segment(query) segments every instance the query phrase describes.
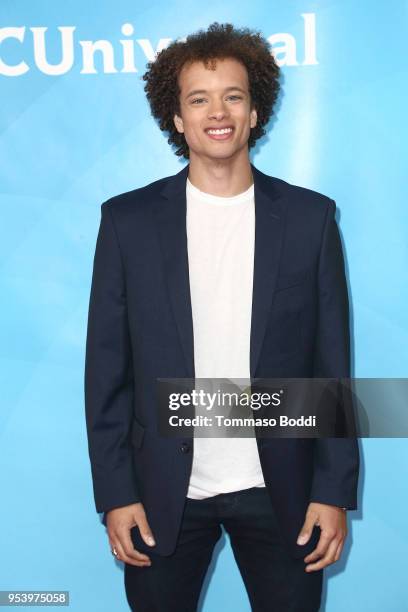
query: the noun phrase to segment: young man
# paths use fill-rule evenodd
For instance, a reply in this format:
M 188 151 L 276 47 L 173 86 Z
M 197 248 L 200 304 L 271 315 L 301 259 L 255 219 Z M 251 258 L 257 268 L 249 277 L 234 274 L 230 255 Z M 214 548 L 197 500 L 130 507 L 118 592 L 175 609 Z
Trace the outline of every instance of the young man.
M 248 154 L 270 119 L 279 89 L 279 71 L 266 40 L 256 33 L 216 23 L 181 42 L 174 42 L 147 66 L 145 90 L 154 116 L 189 164 L 176 174 L 104 202 L 95 254 L 88 322 L 85 381 L 86 417 L 96 508 L 103 513 L 113 555 L 125 563 L 125 584 L 128 603 L 134 611 L 194 612 L 211 555 L 224 525 L 254 611 L 318 611 L 320 603 L 323 568 L 339 559 L 347 532 L 346 509 L 355 509 L 359 459 L 356 439 L 168 438 L 157 433 L 156 378 L 345 377 L 350 376 L 348 303 L 343 259 L 333 199 L 267 175 L 251 165 Z

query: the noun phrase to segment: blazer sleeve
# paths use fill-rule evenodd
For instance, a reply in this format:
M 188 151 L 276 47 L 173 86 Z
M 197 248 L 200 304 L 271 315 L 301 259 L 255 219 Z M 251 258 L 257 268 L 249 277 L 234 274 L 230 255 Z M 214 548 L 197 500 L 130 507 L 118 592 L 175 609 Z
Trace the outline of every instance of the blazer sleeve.
M 86 424 L 95 502 L 97 512 L 106 512 L 111 509 L 140 501 L 133 469 L 130 431 L 132 420 L 134 390 L 131 344 L 128 323 L 125 278 L 119 243 L 109 200 L 101 205 L 101 217 L 94 258 L 87 327 L 84 383 Z
M 329 200 L 322 238 L 318 270 L 318 327 L 315 347 L 314 364 L 314 378 L 350 378 L 350 340 L 349 305 L 343 253 L 338 227 L 335 218 L 336 206 L 334 200 Z M 357 438 L 319 438 L 315 439 L 314 460 L 314 469 L 310 501 L 334 505 L 352 510 L 357 509 L 357 492 L 359 469 L 359 452 Z

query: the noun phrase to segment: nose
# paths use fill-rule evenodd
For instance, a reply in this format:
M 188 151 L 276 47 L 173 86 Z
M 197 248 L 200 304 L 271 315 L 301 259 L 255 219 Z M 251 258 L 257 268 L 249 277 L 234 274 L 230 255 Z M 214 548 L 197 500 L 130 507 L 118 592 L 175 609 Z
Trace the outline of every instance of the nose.
M 208 111 L 208 118 L 211 119 L 221 120 L 228 115 L 228 111 L 227 110 L 224 106 L 222 102 L 214 102 L 211 106 Z

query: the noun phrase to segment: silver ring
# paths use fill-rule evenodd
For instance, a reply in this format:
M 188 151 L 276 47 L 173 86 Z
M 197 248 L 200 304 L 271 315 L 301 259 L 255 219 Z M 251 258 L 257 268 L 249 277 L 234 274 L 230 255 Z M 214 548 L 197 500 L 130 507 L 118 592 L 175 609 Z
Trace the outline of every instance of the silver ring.
M 117 552 L 116 548 L 113 548 L 111 551 L 112 554 L 117 557 L 118 556 L 118 552 Z

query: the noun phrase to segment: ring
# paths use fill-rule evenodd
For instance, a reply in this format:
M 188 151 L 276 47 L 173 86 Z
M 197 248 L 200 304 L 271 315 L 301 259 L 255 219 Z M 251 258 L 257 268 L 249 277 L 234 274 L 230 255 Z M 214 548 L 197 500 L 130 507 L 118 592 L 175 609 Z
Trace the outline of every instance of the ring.
M 117 550 L 114 548 L 111 550 L 111 553 L 115 556 L 119 555 L 118 554 Z

